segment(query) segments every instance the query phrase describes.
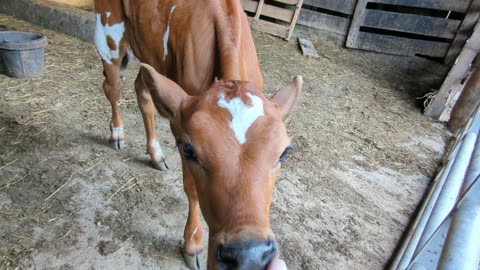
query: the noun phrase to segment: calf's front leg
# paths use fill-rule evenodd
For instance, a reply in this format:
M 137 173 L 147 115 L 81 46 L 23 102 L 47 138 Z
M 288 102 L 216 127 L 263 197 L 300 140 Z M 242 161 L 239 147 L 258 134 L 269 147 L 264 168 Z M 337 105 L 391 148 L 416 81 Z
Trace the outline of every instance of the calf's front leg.
M 200 212 L 198 199 L 193 176 L 191 174 L 187 166 L 183 165 L 182 167 L 183 171 L 183 178 L 184 190 L 188 199 L 189 208 L 188 217 L 184 232 L 184 244 L 182 252 L 183 257 L 186 264 L 190 269 L 195 270 L 200 269 L 199 260 L 199 255 L 203 250 L 203 245 L 202 241 L 203 229 L 200 219 Z
M 142 78 L 141 70 L 135 82 L 135 88 L 137 97 L 137 101 L 142 114 L 143 119 L 146 132 L 147 142 L 147 152 L 150 156 L 152 166 L 159 170 L 168 170 L 168 166 L 165 162 L 165 157 L 162 150 L 157 136 L 155 130 L 155 109 L 151 94 L 150 93 Z

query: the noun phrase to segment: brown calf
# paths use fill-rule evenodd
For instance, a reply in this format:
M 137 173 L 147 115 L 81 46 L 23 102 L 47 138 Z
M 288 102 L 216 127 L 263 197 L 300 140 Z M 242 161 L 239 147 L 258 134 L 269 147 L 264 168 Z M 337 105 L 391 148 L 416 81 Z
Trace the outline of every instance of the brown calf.
M 284 155 L 288 152 L 290 141 L 282 121 L 297 101 L 303 80 L 298 77 L 281 89 L 269 100 L 262 95 L 263 81 L 258 66 L 256 53 L 249 27 L 239 1 L 208 0 L 204 1 L 174 1 L 94 0 L 97 19 L 95 43 L 103 63 L 105 79 L 103 88 L 112 105 L 111 140 L 116 150 L 123 146 L 124 133 L 117 103 L 120 97 L 120 69 L 129 49 L 143 63 L 135 84 L 138 103 L 143 116 L 147 137 L 147 150 L 154 166 L 159 169 L 167 169 L 155 130 L 154 121 L 155 107 L 161 115 L 168 119 L 182 158 L 184 188 L 189 202 L 189 213 L 184 235 L 183 253 L 187 264 L 192 270 L 199 267 L 197 254 L 203 250 L 199 206 L 209 226 L 208 269 L 263 269 L 278 253 L 269 222 L 269 212 L 272 192 Z

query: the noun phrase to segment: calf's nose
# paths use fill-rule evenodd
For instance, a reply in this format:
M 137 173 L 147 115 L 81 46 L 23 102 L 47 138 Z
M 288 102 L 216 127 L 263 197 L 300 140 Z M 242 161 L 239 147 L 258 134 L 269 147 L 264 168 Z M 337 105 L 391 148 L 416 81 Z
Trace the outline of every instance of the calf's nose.
M 224 245 L 219 245 L 217 252 L 217 260 L 221 270 L 234 269 L 243 270 L 264 270 L 276 255 L 277 251 L 277 246 L 274 240 L 269 240 L 267 241 L 247 241 Z

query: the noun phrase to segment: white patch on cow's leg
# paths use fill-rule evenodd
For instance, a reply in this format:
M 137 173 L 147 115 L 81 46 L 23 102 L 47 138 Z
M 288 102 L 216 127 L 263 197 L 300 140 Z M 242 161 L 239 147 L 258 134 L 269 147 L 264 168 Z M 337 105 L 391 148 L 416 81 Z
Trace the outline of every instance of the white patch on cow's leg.
M 116 150 L 119 150 L 125 147 L 124 140 L 125 136 L 124 135 L 124 130 L 123 125 L 121 125 L 118 127 L 114 127 L 113 121 L 112 123 L 111 121 L 110 128 L 111 132 L 111 136 L 110 143 L 112 147 Z
M 246 142 L 246 134 L 248 130 L 258 117 L 264 116 L 264 112 L 263 101 L 257 96 L 253 95 L 249 93 L 245 94 L 250 98 L 252 104 L 250 107 L 243 102 L 240 97 L 236 97 L 230 100 L 231 101 L 226 101 L 223 92 L 220 96 L 218 103 L 219 106 L 228 110 L 232 116 L 232 120 L 230 126 L 234 132 L 237 139 L 241 145 Z
M 153 140 L 151 144 L 151 147 L 154 149 L 155 153 L 153 159 L 154 157 L 156 162 L 157 160 L 157 162 L 162 159 L 164 159 L 164 155 L 162 151 L 161 147 L 158 141 L 157 140 Z
M 190 238 L 191 241 L 195 235 L 196 234 L 198 230 L 198 225 L 194 230 L 191 237 Z
M 125 31 L 124 21 L 113 25 L 109 25 L 108 22 L 104 25 L 102 25 L 101 20 L 101 14 L 97 13 L 96 16 L 96 22 L 95 35 L 94 39 L 97 50 L 101 57 L 106 63 L 111 64 L 113 59 L 118 59 L 120 50 L 119 45 Z M 112 38 L 115 44 L 115 50 L 110 49 L 107 42 L 107 37 L 109 36 Z M 110 17 L 111 13 L 106 11 L 107 18 Z
M 173 5 L 170 11 L 169 19 L 168 17 L 167 27 L 163 37 L 164 53 L 163 61 L 164 59 L 164 62 L 168 54 L 168 42 L 170 30 L 170 22 L 172 14 L 176 7 L 176 5 Z
M 123 125 L 122 125 L 118 127 L 114 127 L 112 122 L 111 127 L 111 136 L 112 140 L 123 140 L 124 138 L 124 129 Z
M 153 148 L 153 153 L 149 152 L 152 150 L 148 150 L 151 157 L 151 162 L 154 168 L 155 168 L 162 171 L 167 170 L 169 169 L 166 163 L 165 162 L 165 157 L 162 151 L 159 141 L 155 139 L 150 143 L 149 147 Z

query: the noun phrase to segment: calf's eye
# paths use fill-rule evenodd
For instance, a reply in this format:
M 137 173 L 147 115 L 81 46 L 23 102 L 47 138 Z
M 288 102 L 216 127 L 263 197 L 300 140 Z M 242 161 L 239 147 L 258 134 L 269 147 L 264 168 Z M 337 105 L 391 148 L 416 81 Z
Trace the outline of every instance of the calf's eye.
M 182 149 L 185 157 L 187 160 L 196 161 L 196 156 L 193 148 L 191 144 L 182 143 Z

